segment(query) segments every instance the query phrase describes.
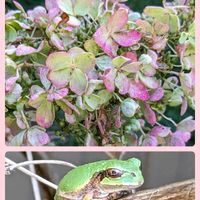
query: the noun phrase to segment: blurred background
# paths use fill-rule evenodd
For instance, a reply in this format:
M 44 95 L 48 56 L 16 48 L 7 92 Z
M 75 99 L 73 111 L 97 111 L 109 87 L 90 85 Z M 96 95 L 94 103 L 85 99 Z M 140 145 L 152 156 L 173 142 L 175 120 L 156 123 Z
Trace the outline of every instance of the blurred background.
M 139 158 L 142 162 L 142 169 L 145 181 L 143 186 L 139 189 L 148 189 L 161 186 L 172 183 L 189 179 L 194 178 L 195 174 L 195 161 L 194 154 L 189 152 L 128 152 L 123 155 L 123 160 L 133 157 Z M 120 153 L 116 153 L 108 154 L 101 152 L 51 152 L 45 153 L 41 152 L 39 153 L 33 153 L 34 159 L 50 159 L 63 160 L 69 162 L 78 166 L 87 163 L 105 159 L 110 159 L 110 155 L 115 157 L 119 157 Z M 21 200 L 34 200 L 32 189 L 31 181 L 30 177 L 22 173 L 15 169 L 11 174 L 6 176 L 6 200 L 14 200 L 12 199 Z M 53 165 L 40 165 L 40 168 L 37 168 L 37 173 L 54 183 L 58 184 L 59 180 L 71 169 L 69 167 Z M 10 159 L 18 163 L 21 162 L 26 161 L 26 155 L 23 153 L 12 152 L 5 155 Z M 39 185 L 41 186 L 41 192 L 43 199 L 48 200 L 52 199 L 55 192 L 54 190 L 49 190 L 49 188 L 43 185 Z
M 143 10 L 145 6 L 150 5 L 162 5 L 162 0 L 128 0 L 127 3 L 130 7 L 136 11 L 141 11 Z M 30 9 L 36 6 L 40 5 L 44 5 L 44 0 L 16 0 L 19 2 L 23 5 L 26 10 L 29 9 Z M 12 0 L 6 0 L 6 6 L 10 8 L 14 8 L 12 2 L 11 4 Z

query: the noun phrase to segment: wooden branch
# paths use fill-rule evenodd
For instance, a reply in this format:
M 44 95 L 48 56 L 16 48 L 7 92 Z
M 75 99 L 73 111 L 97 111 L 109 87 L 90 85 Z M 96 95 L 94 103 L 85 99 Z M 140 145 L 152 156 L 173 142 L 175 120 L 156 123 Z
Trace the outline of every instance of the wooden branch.
M 162 187 L 146 190 L 140 191 L 136 193 L 130 197 L 128 198 L 123 199 L 126 200 L 130 199 L 137 200 L 195 200 L 195 183 L 194 179 L 189 179 L 191 180 L 188 180 L 171 184 Z

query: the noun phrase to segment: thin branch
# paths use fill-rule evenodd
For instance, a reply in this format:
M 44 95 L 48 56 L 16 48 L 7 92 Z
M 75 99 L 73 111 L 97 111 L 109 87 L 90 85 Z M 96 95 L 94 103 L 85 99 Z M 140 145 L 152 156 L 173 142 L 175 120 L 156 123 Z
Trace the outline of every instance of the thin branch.
M 173 74 L 177 76 L 179 76 L 179 72 L 172 71 L 160 70 L 159 69 L 160 72 L 169 74 Z
M 175 200 L 179 199 L 184 200 L 195 200 L 195 183 L 194 179 L 190 179 L 192 180 L 188 180 L 180 182 L 174 183 L 164 186 L 147 190 L 140 191 L 130 196 L 128 197 L 130 198 L 125 198 L 122 200 L 128 200 L 132 199 L 137 200 Z
M 76 168 L 76 166 L 68 162 L 56 160 L 35 160 L 31 161 L 27 161 L 19 163 L 15 163 L 17 164 L 11 166 L 10 169 L 10 171 L 14 171 L 12 170 L 17 169 L 20 167 L 23 167 L 28 165 L 32 165 L 45 164 L 50 164 L 61 165 L 70 167 L 75 168 Z
M 23 120 L 23 121 L 25 124 L 27 129 L 31 128 L 30 127 L 26 117 L 23 111 L 23 110 L 19 113 L 21 113 Z
M 140 127 L 139 129 L 143 136 L 146 136 L 146 134 L 143 130 L 141 126 Z
M 191 7 L 184 5 L 186 6 L 182 5 L 178 5 L 176 6 L 166 6 L 169 8 L 182 9 L 189 9 Z
M 41 200 L 41 198 L 39 186 L 38 182 L 35 178 L 31 177 L 31 181 L 33 189 L 33 193 L 35 198 L 35 200 Z M 33 159 L 32 153 L 30 152 L 26 152 L 27 158 L 29 161 L 32 161 Z M 36 173 L 35 167 L 34 165 L 30 165 L 29 168 L 31 172 Z
M 172 51 L 176 56 L 177 54 L 177 53 L 175 49 L 168 43 L 167 44 L 168 46 Z
M 112 152 L 105 152 L 105 153 L 108 157 L 112 159 L 116 159 L 116 154 Z
M 119 158 L 119 160 L 122 160 L 126 153 L 127 152 L 121 152 Z
M 56 190 L 57 190 L 58 186 L 51 182 L 35 174 L 23 167 L 19 167 L 18 170 L 29 176 L 30 176 L 36 179 L 40 182 Z M 15 165 L 18 164 L 8 158 L 5 158 L 6 163 L 10 165 Z M 9 167 L 6 168 L 9 169 Z M 7 173 L 8 175 L 8 172 Z
M 172 119 L 168 117 L 161 112 L 156 109 L 157 108 L 151 108 L 154 110 L 158 113 L 164 118 L 169 121 L 176 127 L 177 127 L 177 126 L 176 122 Z

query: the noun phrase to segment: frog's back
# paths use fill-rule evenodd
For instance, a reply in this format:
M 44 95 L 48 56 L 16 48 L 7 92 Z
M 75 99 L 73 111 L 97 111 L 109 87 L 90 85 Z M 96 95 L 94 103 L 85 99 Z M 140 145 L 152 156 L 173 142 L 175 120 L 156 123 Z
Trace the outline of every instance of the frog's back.
M 103 161 L 98 161 L 98 162 L 82 165 L 68 172 L 63 178 L 60 182 L 59 187 L 60 190 L 62 191 L 69 192 L 73 192 L 79 190 L 80 190 L 87 184 L 88 184 L 91 179 L 95 173 L 97 173 L 102 170 L 101 167 L 97 168 L 95 167 L 99 165 L 99 166 L 102 165 Z

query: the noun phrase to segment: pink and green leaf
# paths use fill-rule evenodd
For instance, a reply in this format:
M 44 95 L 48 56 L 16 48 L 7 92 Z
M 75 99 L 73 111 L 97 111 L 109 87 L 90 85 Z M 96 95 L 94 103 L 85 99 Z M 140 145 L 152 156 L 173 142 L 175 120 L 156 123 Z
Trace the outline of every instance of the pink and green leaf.
M 102 26 L 98 29 L 97 30 L 94 35 L 94 39 L 99 46 L 100 47 L 104 50 L 105 53 L 111 57 L 115 57 L 117 55 L 118 45 L 110 36 L 108 33 L 108 31 L 106 27 L 107 26 Z
M 47 59 L 46 61 L 46 65 L 50 70 L 55 71 L 66 69 L 66 68 L 70 68 L 72 64 L 72 59 L 69 55 L 68 53 L 64 52 L 53 52 L 55 53 L 50 54 Z
M 151 130 L 149 133 L 150 135 L 155 137 L 159 136 L 162 137 L 166 137 L 171 133 L 170 128 L 165 126 L 159 125 L 160 126 L 156 126 L 152 129 Z
M 29 144 L 33 146 L 42 146 L 48 144 L 50 141 L 50 139 L 48 135 L 44 129 L 40 129 L 42 128 L 35 126 L 37 127 L 32 127 L 32 128 L 28 130 L 27 135 L 27 139 Z
M 30 46 L 24 45 L 26 44 L 21 44 L 17 47 L 16 51 L 16 55 L 18 56 L 22 56 L 31 54 L 40 52 L 43 48 L 44 46 L 44 42 L 41 42 L 41 43 L 37 49 L 34 48 Z
M 130 31 L 126 31 L 115 33 L 112 34 L 113 39 L 120 45 L 124 47 L 128 47 L 136 44 L 140 41 L 141 37 L 141 33 L 137 32 L 139 31 L 132 30 Z
M 78 95 L 82 95 L 86 92 L 88 85 L 88 81 L 86 76 L 80 69 L 76 68 L 75 70 L 74 68 L 73 74 L 72 72 L 70 83 L 70 87 L 71 91 L 72 91 Z
M 119 89 L 119 93 L 123 95 L 128 93 L 129 91 L 130 84 L 130 80 L 122 73 L 118 73 L 115 80 L 115 84 L 118 89 Z
M 102 76 L 103 81 L 106 88 L 109 92 L 113 92 L 115 89 L 115 80 L 117 72 L 117 70 L 115 69 L 110 69 L 106 70 Z
M 159 81 L 154 77 L 149 77 L 145 76 L 141 73 L 139 73 L 139 77 L 142 83 L 147 87 L 151 89 L 157 89 L 159 86 Z
M 109 31 L 113 32 L 111 33 L 118 32 L 124 29 L 125 25 L 127 24 L 128 18 L 128 10 L 126 9 L 118 9 L 110 18 L 107 26 Z
M 41 104 L 38 108 L 36 112 L 36 120 L 38 124 L 39 125 L 44 128 L 48 128 L 51 127 L 54 121 L 55 117 L 55 109 L 53 103 L 46 100 L 43 100 Z
M 68 89 L 66 88 L 61 88 L 63 89 L 59 89 L 55 91 L 51 92 L 49 92 L 49 94 L 47 96 L 47 100 L 51 101 L 51 102 L 55 100 L 59 100 L 65 97 L 65 95 L 66 97 L 68 93 Z
M 144 101 L 148 100 L 150 96 L 149 95 L 148 91 L 144 85 L 140 82 L 131 82 L 129 90 L 129 94 L 131 98 L 136 99 L 138 99 Z
M 189 116 L 191 117 L 188 117 L 180 122 L 179 123 L 177 126 L 177 130 L 182 131 L 191 132 L 195 130 L 195 120 L 193 120 L 193 117 Z
M 151 95 L 149 100 L 152 101 L 158 101 L 162 99 L 164 95 L 164 91 L 162 87 L 157 88 L 154 92 L 153 90 L 153 93 Z
M 154 125 L 156 123 L 157 119 L 155 112 L 153 111 L 149 104 L 145 103 L 142 105 L 142 110 L 145 118 L 148 123 L 152 125 Z

